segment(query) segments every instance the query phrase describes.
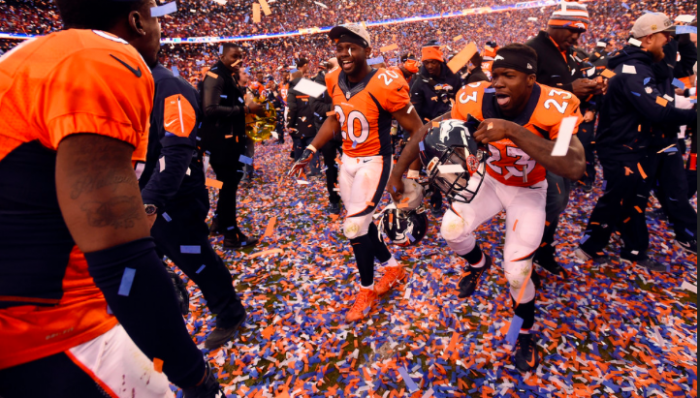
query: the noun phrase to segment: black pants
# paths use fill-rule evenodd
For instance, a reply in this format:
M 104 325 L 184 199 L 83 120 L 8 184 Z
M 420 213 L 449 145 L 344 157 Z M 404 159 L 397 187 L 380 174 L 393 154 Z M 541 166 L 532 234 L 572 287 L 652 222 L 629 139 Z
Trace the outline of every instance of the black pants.
M 579 130 L 577 135 L 584 149 L 586 162 L 586 170 L 584 175 L 580 182 L 587 186 L 590 186 L 594 184 L 596 175 L 595 166 L 594 141 L 595 125 L 595 121 L 583 123 L 579 126 Z
M 608 245 L 610 237 L 615 229 L 619 228 L 624 245 L 621 251 L 621 257 L 634 261 L 645 259 L 649 243 L 649 238 L 645 215 L 645 209 L 652 178 L 647 173 L 653 160 L 648 157 L 644 157 L 638 161 L 621 161 L 610 159 L 599 159 L 603 168 L 604 180 L 604 193 L 599 199 L 590 217 L 584 236 L 581 240 L 581 248 L 589 254 L 595 256 L 602 255 L 603 249 Z M 645 179 L 639 170 L 640 166 L 647 175 Z
M 687 241 L 696 239 L 697 227 L 697 213 L 689 201 L 688 183 L 682 157 L 680 151 L 672 152 L 666 152 L 655 155 L 648 174 L 656 181 L 654 188 L 656 195 L 676 234 L 676 240 Z
M 215 172 L 218 180 L 224 183 L 219 192 L 219 197 L 216 212 L 216 217 L 218 221 L 219 230 L 224 233 L 229 231 L 233 231 L 238 228 L 237 221 L 237 190 L 243 175 L 242 168 L 243 164 L 237 162 L 237 165 L 231 164 L 222 164 L 210 163 Z M 237 159 L 241 155 L 237 153 L 232 155 Z
M 210 310 L 212 314 L 217 314 L 217 327 L 231 328 L 238 322 L 245 312 L 243 307 L 237 296 L 232 284 L 232 278 L 228 269 L 222 260 L 213 249 L 208 238 L 209 230 L 204 220 L 209 210 L 208 194 L 206 190 L 202 189 L 201 193 L 195 196 L 173 199 L 166 207 L 165 212 L 170 220 L 169 223 L 163 215 L 158 217 L 151 231 L 153 237 L 159 250 L 169 258 L 200 288 Z M 200 253 L 182 253 L 181 246 L 196 246 L 200 247 Z
M 542 243 L 536 252 L 536 256 L 542 258 L 546 256 L 553 257 L 555 253 L 555 247 L 552 246 L 558 225 L 560 215 L 565 211 L 568 204 L 571 187 L 571 181 L 563 177 L 547 172 L 547 180 L 548 184 L 546 204 L 546 219 Z
M 337 163 L 335 162 L 336 154 L 342 154 L 342 142 L 332 139 L 325 144 L 321 149 L 321 150 L 326 168 L 326 175 L 327 189 L 329 193 L 329 199 L 331 203 L 339 204 L 340 200 L 340 197 L 337 191 L 333 190 L 337 187 L 339 169 Z
M 23 398 L 44 395 L 59 398 L 72 398 L 76 397 L 87 398 L 104 398 L 110 396 L 96 382 L 93 378 L 76 364 L 64 353 L 60 353 L 6 369 L 0 370 L 0 396 L 4 398 Z M 40 385 L 38 385 L 37 375 L 41 375 Z M 47 393 L 39 393 L 43 390 Z

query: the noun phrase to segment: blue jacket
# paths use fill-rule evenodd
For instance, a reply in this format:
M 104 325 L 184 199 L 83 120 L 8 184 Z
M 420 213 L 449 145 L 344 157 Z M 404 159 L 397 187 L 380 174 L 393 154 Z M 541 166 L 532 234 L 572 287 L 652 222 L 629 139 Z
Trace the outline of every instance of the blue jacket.
M 199 130 L 201 115 L 197 91 L 183 78 L 174 76 L 171 71 L 159 64 L 152 70 L 155 83 L 154 107 L 152 112 L 146 165 L 139 181 L 142 191 L 143 203 L 157 205 L 160 214 L 167 209 L 167 204 L 177 198 L 199 194 L 205 189 L 202 163 L 197 153 L 197 134 Z
M 650 151 L 651 137 L 651 125 L 661 123 L 678 126 L 697 123 L 696 111 L 676 109 L 670 101 L 665 107 L 659 103 L 664 103 L 663 94 L 658 91 L 655 74 L 652 68 L 654 61 L 652 55 L 635 46 L 627 46 L 609 60 L 608 66 L 617 74 L 610 79 L 608 91 L 604 98 L 600 113 L 598 133 L 596 137 L 596 147 L 599 157 L 603 158 L 630 161 L 638 160 Z
M 460 77 L 456 75 L 448 68 L 446 63 L 443 62 L 441 66 L 441 72 L 440 76 L 432 78 L 432 81 L 438 85 L 431 84 L 431 78 L 423 65 L 418 74 L 413 78 L 413 82 L 410 88 L 410 95 L 411 101 L 423 122 L 426 123 L 433 119 L 446 113 L 451 110 L 451 103 L 448 99 L 454 99 L 456 94 L 461 88 L 463 84 Z

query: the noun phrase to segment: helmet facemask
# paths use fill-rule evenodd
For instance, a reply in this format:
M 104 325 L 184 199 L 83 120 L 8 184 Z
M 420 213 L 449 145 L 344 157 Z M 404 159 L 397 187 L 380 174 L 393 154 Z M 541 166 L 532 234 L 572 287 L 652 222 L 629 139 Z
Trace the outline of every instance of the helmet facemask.
M 485 161 L 486 153 L 478 149 L 476 154 L 471 154 L 467 146 L 459 145 L 451 145 L 443 154 L 439 159 L 435 158 L 427 165 L 426 169 L 430 180 L 430 184 L 438 189 L 451 200 L 466 203 L 470 203 L 473 199 L 480 188 L 483 182 L 486 170 L 486 165 Z M 450 172 L 441 171 L 441 166 L 457 166 L 461 167 L 461 171 L 453 172 L 455 168 L 451 168 Z

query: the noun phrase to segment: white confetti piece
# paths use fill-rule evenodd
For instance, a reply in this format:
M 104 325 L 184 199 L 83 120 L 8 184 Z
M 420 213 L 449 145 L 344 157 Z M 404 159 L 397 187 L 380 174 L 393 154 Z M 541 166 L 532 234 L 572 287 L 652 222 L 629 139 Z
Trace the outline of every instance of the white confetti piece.
M 697 285 L 694 285 L 686 281 L 684 281 L 681 286 L 682 291 L 683 290 L 686 290 L 694 293 L 697 294 Z
M 641 47 L 642 43 L 642 42 L 634 38 L 630 38 L 628 42 L 629 44 L 637 47 Z
M 159 160 L 160 172 L 162 172 L 164 171 L 166 166 L 166 162 L 164 157 L 160 157 Z
M 326 87 L 322 85 L 305 78 L 302 78 L 297 85 L 293 88 L 294 90 L 312 97 L 317 98 L 323 94 L 326 90 Z
M 577 117 L 567 117 L 562 120 L 554 147 L 552 151 L 551 156 L 566 156 L 573 133 L 577 123 L 578 119 Z
M 443 174 L 457 174 L 462 173 L 466 170 L 460 165 L 456 164 L 451 164 L 453 165 L 442 165 L 438 166 L 439 172 Z
M 637 74 L 636 69 L 634 65 L 623 65 L 622 72 L 622 73 L 627 74 Z

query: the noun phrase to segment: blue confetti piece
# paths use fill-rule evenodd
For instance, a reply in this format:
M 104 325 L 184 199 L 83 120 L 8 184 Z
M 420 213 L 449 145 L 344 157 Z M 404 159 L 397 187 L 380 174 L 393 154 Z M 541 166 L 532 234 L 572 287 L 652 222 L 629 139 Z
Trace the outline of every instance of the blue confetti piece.
M 690 102 L 693 104 L 697 104 L 697 99 L 692 99 Z
M 201 246 L 199 245 L 181 245 L 180 248 L 181 253 L 186 254 L 201 254 Z
M 694 237 L 695 235 L 695 233 L 687 229 L 685 229 L 685 231 L 688 235 L 689 233 L 689 236 Z
M 352 148 L 355 149 L 357 145 L 357 141 L 353 141 L 353 143 Z
M 163 211 L 162 216 L 167 222 L 171 222 L 172 220 L 172 219 L 165 211 L 164 213 Z
M 676 34 L 688 34 L 692 33 L 693 34 L 697 34 L 697 27 L 684 25 L 678 25 L 680 26 L 676 26 Z
M 628 6 L 626 3 L 621 3 L 621 6 L 626 9 L 629 10 L 630 10 L 629 4 Z
M 685 90 L 686 86 L 683 82 L 676 78 L 674 78 L 672 83 L 673 85 L 674 86 Z
M 635 92 L 631 92 L 632 94 L 638 97 L 642 96 L 641 95 L 641 94 Z
M 603 180 L 602 183 L 602 190 L 605 191 L 607 184 L 607 180 Z
M 579 240 L 579 244 L 583 244 L 591 237 L 588 235 L 584 235 L 580 241 Z
M 495 93 L 495 88 L 489 87 L 484 90 L 485 93 Z
M 244 155 L 240 155 L 239 160 L 239 162 L 249 165 L 252 165 L 253 161 L 253 159 L 248 157 Z
M 196 272 L 196 274 L 199 274 L 205 269 L 206 265 L 202 265 Z
M 118 295 L 123 296 L 129 296 L 130 290 L 132 286 L 135 275 L 136 269 L 126 267 L 124 270 L 120 286 L 118 291 Z
M 515 315 L 512 320 L 509 330 L 506 336 L 506 341 L 513 347 L 515 347 L 516 342 L 522 326 L 524 321 L 521 317 Z
M 406 235 L 409 240 L 411 243 L 415 242 L 415 239 L 410 232 L 406 232 Z
M 403 367 L 398 369 L 399 373 L 404 381 L 405 384 L 407 389 L 412 393 L 416 391 L 419 389 L 415 382 L 412 380 L 408 373 L 408 372 L 405 367 Z
M 113 313 L 109 305 L 107 305 L 106 311 L 109 315 L 113 315 Z
M 179 77 L 180 73 L 179 75 L 179 71 L 177 67 L 178 66 L 172 66 L 171 68 L 172 72 L 175 77 Z
M 247 14 L 245 17 L 244 23 L 248 23 L 250 18 Z
M 674 147 L 669 148 L 663 152 L 667 153 L 674 153 L 679 151 L 677 147 L 674 146 Z
M 424 142 L 422 141 L 420 141 L 419 144 L 419 150 L 422 152 L 426 151 L 425 150 Z
M 151 7 L 150 12 L 152 17 L 160 17 L 177 12 L 177 3 L 174 1 L 163 5 L 155 7 Z
M 646 85 L 648 84 L 651 79 L 652 78 L 648 77 L 644 79 L 643 84 Z

